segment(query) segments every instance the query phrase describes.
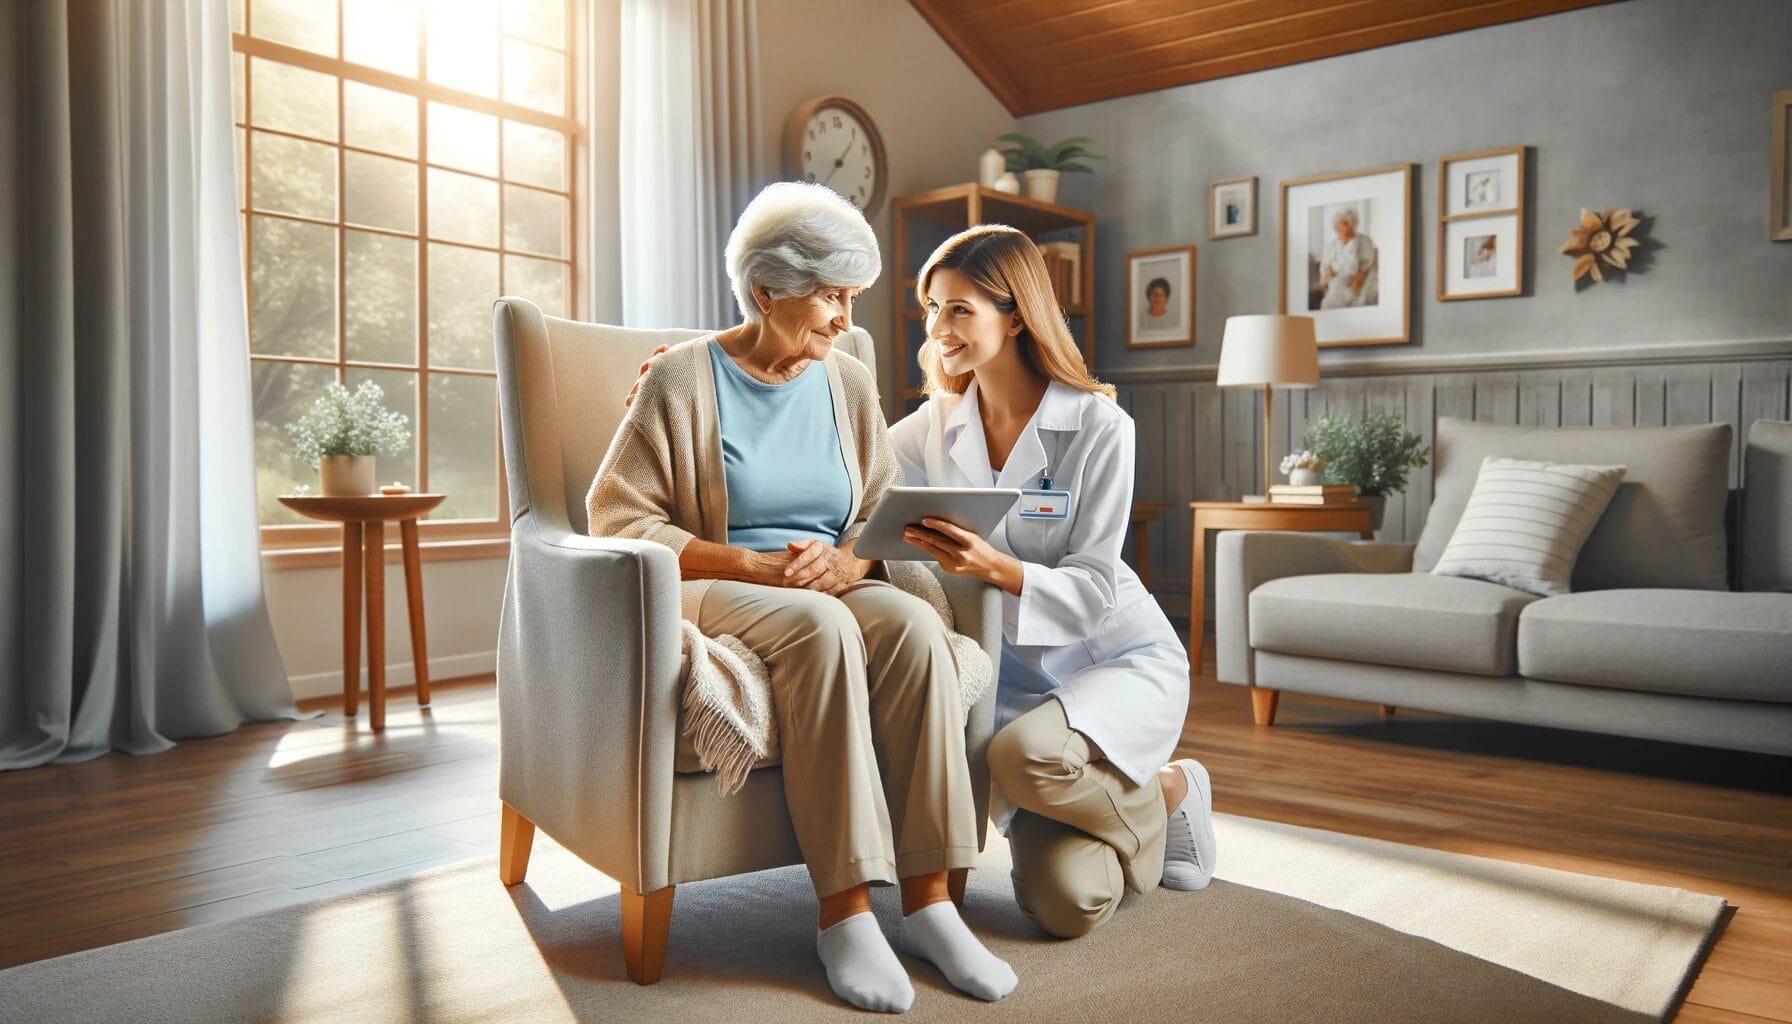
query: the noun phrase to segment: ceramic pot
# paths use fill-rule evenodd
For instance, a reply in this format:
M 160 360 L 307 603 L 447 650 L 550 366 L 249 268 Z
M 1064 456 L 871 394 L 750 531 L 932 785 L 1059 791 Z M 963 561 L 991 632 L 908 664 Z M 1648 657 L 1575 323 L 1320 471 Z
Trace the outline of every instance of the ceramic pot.
M 997 181 L 1006 171 L 1006 158 L 997 148 L 991 147 L 984 152 L 979 159 L 978 165 L 979 171 L 978 176 L 979 184 L 985 188 L 994 188 Z
M 320 489 L 323 496 L 363 496 L 375 492 L 375 455 L 357 456 L 325 456 L 320 459 Z
M 995 191 L 1011 194 L 1018 194 L 1020 190 L 1020 180 L 1011 172 L 1006 172 L 996 179 L 992 186 Z
M 1289 475 L 1289 481 L 1291 486 L 1317 486 L 1323 484 L 1323 471 L 1318 469 L 1300 467 L 1292 470 Z
M 1371 523 L 1374 530 L 1379 532 L 1382 527 L 1386 506 L 1387 499 L 1386 495 L 1362 495 L 1358 498 L 1367 506 L 1371 517 Z
M 1042 202 L 1055 203 L 1061 176 L 1061 171 L 1045 169 L 1035 169 L 1023 172 L 1028 197 Z

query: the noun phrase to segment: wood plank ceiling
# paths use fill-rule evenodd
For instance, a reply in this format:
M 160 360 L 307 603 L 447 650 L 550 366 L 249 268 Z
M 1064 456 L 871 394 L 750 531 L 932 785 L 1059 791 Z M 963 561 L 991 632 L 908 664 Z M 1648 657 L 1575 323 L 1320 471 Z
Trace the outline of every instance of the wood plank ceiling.
M 910 0 L 1015 117 L 1146 92 L 1606 3 L 1614 0 Z

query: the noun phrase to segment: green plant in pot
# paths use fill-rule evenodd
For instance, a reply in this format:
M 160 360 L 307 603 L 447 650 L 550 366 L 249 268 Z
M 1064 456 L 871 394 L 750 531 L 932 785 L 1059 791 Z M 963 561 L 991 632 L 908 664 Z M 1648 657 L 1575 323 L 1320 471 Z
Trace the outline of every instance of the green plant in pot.
M 371 494 L 375 489 L 375 455 L 400 451 L 409 441 L 408 417 L 383 407 L 383 390 L 371 381 L 363 381 L 353 392 L 333 381 L 305 414 L 287 426 L 297 456 L 320 470 L 321 493 L 326 496 L 354 496 Z
M 1049 145 L 1023 133 L 1005 133 L 998 138 L 1010 144 L 1002 150 L 1006 160 L 1008 170 L 1020 174 L 1025 182 L 1027 197 L 1046 202 L 1055 202 L 1061 173 L 1094 173 L 1088 161 L 1106 159 L 1088 148 L 1094 141 L 1086 137 L 1071 137 Z
M 1404 493 L 1410 471 L 1427 465 L 1431 449 L 1416 435 L 1406 430 L 1401 415 L 1391 409 L 1367 410 L 1358 422 L 1344 413 L 1330 412 L 1306 425 L 1302 434 L 1304 446 L 1324 462 L 1325 482 L 1353 484 L 1371 510 L 1375 527 L 1379 529 L 1388 493 Z

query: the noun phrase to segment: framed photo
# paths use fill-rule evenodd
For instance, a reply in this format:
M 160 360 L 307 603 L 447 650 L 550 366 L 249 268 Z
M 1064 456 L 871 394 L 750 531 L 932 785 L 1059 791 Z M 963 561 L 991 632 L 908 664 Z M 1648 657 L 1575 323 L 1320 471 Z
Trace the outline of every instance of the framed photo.
M 1192 345 L 1195 337 L 1194 320 L 1196 308 L 1196 247 L 1192 245 L 1130 252 L 1127 256 L 1128 273 L 1127 348 L 1171 347 Z
M 1215 181 L 1210 184 L 1210 240 L 1256 234 L 1257 228 L 1256 199 L 1257 179 L 1254 175 Z
M 1792 241 L 1792 89 L 1774 93 L 1772 100 L 1771 157 L 1770 238 L 1775 241 Z
M 1523 292 L 1525 148 L 1521 146 L 1444 156 L 1439 165 L 1439 231 L 1437 251 L 1436 297 L 1441 301 L 1518 296 Z
M 1411 164 L 1397 164 L 1379 168 L 1295 179 L 1281 182 L 1278 313 L 1312 315 L 1320 346 L 1402 344 L 1410 341 Z

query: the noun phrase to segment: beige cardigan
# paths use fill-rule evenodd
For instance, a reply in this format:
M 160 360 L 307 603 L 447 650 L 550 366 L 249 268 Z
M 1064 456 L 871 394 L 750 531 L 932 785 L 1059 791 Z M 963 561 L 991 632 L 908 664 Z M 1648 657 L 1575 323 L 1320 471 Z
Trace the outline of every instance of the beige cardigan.
M 679 552 L 693 538 L 728 544 L 728 510 L 710 351 L 713 334 L 679 344 L 655 359 L 610 446 L 587 495 L 588 530 L 592 535 L 652 540 Z M 899 480 L 899 472 L 871 373 L 853 357 L 832 351 L 824 361 L 833 398 L 836 426 L 851 485 L 852 509 L 839 543 L 855 538 L 885 491 Z M 696 622 L 703 597 L 713 580 L 692 580 L 682 583 L 683 617 Z

